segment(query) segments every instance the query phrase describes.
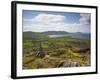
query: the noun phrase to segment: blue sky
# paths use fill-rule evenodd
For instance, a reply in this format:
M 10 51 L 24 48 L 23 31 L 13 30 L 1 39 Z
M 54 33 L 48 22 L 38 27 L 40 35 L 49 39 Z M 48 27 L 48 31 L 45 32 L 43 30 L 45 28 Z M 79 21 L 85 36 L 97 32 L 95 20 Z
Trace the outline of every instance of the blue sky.
M 30 31 L 37 32 L 52 31 L 60 31 L 73 32 L 77 32 L 90 33 L 90 21 L 91 23 L 90 18 L 90 14 L 88 13 L 78 13 L 62 12 L 53 12 L 41 11 L 27 10 L 23 10 L 23 16 L 22 14 L 23 24 L 23 31 Z

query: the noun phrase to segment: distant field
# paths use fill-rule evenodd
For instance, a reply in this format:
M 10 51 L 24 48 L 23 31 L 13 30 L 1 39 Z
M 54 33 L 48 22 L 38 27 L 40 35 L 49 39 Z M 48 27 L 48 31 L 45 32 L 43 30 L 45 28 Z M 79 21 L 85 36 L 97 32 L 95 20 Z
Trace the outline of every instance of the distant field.
M 90 45 L 90 40 L 86 39 L 80 39 L 68 37 L 61 37 L 57 38 L 49 38 L 37 40 L 38 39 L 23 39 L 23 69 L 33 69 L 46 68 L 50 68 L 67 67 L 81 67 L 90 66 L 91 64 L 90 57 L 91 53 L 90 50 L 91 52 Z

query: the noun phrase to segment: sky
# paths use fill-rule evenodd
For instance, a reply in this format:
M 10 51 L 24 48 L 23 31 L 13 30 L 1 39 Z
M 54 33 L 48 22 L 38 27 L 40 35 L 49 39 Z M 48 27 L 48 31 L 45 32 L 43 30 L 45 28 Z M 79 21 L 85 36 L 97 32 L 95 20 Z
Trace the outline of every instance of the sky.
M 27 10 L 23 10 L 22 17 L 23 30 L 24 32 L 27 31 L 37 32 L 52 31 L 59 31 L 74 32 L 79 32 L 86 33 L 90 33 L 91 19 L 91 14 L 87 13 L 79 13 L 63 12 L 57 12 L 41 11 Z

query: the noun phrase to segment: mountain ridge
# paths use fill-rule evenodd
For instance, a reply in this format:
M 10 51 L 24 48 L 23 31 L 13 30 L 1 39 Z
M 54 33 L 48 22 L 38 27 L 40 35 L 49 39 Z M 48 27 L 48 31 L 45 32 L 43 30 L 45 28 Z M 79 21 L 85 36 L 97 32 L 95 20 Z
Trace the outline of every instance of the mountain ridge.
M 33 38 L 31 39 L 38 38 L 55 38 L 53 37 L 49 37 L 49 35 L 56 35 L 59 37 L 61 37 L 61 36 L 64 37 L 69 37 L 69 36 L 73 38 L 77 38 L 86 39 L 90 39 L 90 33 L 74 32 L 74 33 L 63 31 L 52 31 L 38 32 L 26 31 L 27 32 L 23 32 L 24 39 L 25 38 Z M 57 36 L 55 36 L 55 37 L 56 37 Z M 59 35 L 60 35 L 60 36 L 59 36 Z

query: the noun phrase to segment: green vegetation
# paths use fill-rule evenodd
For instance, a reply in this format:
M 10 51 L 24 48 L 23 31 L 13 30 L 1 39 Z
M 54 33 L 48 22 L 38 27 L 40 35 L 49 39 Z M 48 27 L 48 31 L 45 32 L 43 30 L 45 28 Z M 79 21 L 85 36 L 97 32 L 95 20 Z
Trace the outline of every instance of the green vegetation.
M 90 40 L 82 39 L 67 37 L 51 38 L 43 37 L 45 38 L 33 39 L 24 38 L 23 43 L 23 69 L 31 69 L 46 68 L 50 68 L 67 67 L 76 67 L 89 66 L 91 65 L 90 58 Z
M 76 67 L 89 66 L 91 65 L 90 56 L 90 40 L 88 39 L 84 39 L 68 37 L 58 37 L 50 38 L 48 35 L 54 34 L 52 35 L 58 34 L 56 35 L 61 34 L 68 34 L 67 32 L 59 31 L 61 32 L 53 31 L 51 32 L 41 32 L 43 33 L 35 32 L 24 32 L 23 35 L 24 36 L 23 39 L 23 69 L 30 69 L 45 68 L 49 68 L 66 67 Z

